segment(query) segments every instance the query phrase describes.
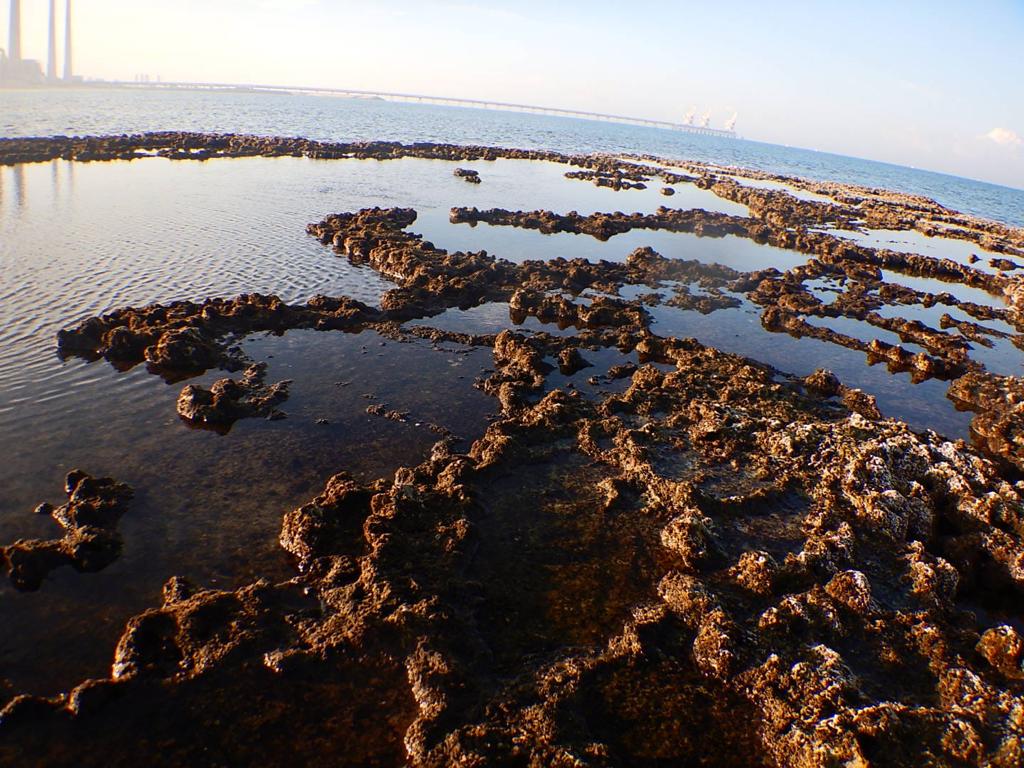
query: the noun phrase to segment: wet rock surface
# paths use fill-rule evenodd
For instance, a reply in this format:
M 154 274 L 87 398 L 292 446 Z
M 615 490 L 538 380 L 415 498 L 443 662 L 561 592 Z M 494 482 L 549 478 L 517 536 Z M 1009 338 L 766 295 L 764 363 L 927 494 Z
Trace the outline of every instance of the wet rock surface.
M 133 493 L 131 487 L 110 478 L 95 478 L 80 470 L 74 470 L 67 476 L 65 489 L 69 501 L 58 508 L 46 503 L 36 508 L 35 514 L 48 514 L 63 530 L 63 537 L 47 540 L 19 540 L 7 546 L 0 546 L 0 567 L 9 577 L 14 587 L 22 592 L 39 590 L 50 571 L 69 565 L 79 572 L 95 572 L 107 567 L 119 557 L 122 549 L 122 540 L 117 531 L 117 523 L 126 510 Z
M 257 331 L 373 329 L 390 340 L 412 337 L 492 349 L 493 364 L 476 382 L 496 405 L 485 434 L 464 451 L 445 436 L 422 463 L 365 483 L 340 470 L 314 499 L 284 515 L 279 542 L 295 563 L 295 578 L 225 592 L 170 578 L 161 604 L 130 620 L 112 654 L 111 673 L 51 698 L 10 695 L 0 714 L 0 762 L 30 759 L 46 765 L 182 765 L 224 753 L 240 764 L 325 761 L 343 765 L 894 765 L 1018 765 L 1024 760 L 1022 600 L 1024 593 L 1024 492 L 1019 379 L 987 371 L 976 348 L 1018 340 L 1017 278 L 953 261 L 856 245 L 818 228 L 852 228 L 865 219 L 890 228 L 959 228 L 1004 254 L 1020 250 L 1021 233 L 956 215 L 922 198 L 788 179 L 831 204 L 740 184 L 721 170 L 691 163 L 671 168 L 595 155 L 569 177 L 622 190 L 659 178 L 665 184 L 695 183 L 750 207 L 750 217 L 663 208 L 652 215 L 453 210 L 451 220 L 611 237 L 636 229 L 740 237 L 807 255 L 801 267 L 748 271 L 636 249 L 622 262 L 555 259 L 512 263 L 483 252 L 447 252 L 412 232 L 415 210 L 372 209 L 329 216 L 306 231 L 337 253 L 394 281 L 377 309 L 344 297 L 316 297 L 299 306 L 261 295 L 125 309 L 84 322 L 60 335 L 60 351 L 125 367 L 142 363 L 169 380 L 211 369 L 245 370 L 245 375 L 181 393 L 189 416 L 264 415 L 282 395 L 237 349 L 238 338 Z M 661 304 L 707 313 L 733 307 L 741 298 L 758 307 L 764 328 L 857 349 L 870 363 L 950 382 L 950 398 L 975 412 L 975 446 L 882 417 L 874 398 L 823 368 L 800 378 L 689 339 L 658 336 L 650 312 Z M 171 134 L 154 137 L 0 143 L 0 158 L 29 158 L 58 150 L 86 160 L 145 149 L 181 159 L 269 153 L 321 156 L 434 156 L 459 162 L 518 156 L 517 151 L 385 144 L 342 145 Z M 536 321 L 545 329 L 473 334 L 430 327 L 431 317 L 492 302 L 506 303 L 511 322 Z M 982 289 L 1006 304 L 983 305 L 893 282 L 882 271 Z M 945 310 L 937 328 L 887 312 L 911 305 Z M 405 425 L 416 417 L 368 396 L 367 412 Z M 92 503 L 70 510 L 86 476 L 76 477 L 71 502 L 51 514 L 77 526 Z M 901 340 L 865 339 L 825 325 L 841 319 Z M 117 498 L 117 483 L 92 479 L 100 499 Z
M 266 362 L 249 366 L 239 380 L 227 378 L 218 380 L 208 390 L 196 385 L 185 385 L 177 399 L 177 410 L 180 417 L 191 425 L 208 428 L 226 433 L 234 422 L 240 419 L 257 416 L 273 419 L 285 418 L 285 414 L 275 407 L 287 399 L 290 381 L 283 381 L 267 386 L 263 385 L 266 372 Z
M 935 378 L 951 382 L 968 373 L 983 371 L 984 367 L 972 354 L 973 349 L 992 346 L 995 339 L 1010 339 L 1019 346 L 1023 321 L 1017 303 L 1019 282 L 1003 273 L 991 274 L 951 260 L 855 245 L 839 237 L 814 230 L 826 214 L 814 208 L 807 215 L 795 204 L 776 217 L 752 206 L 750 219 L 698 210 L 660 208 L 655 214 L 558 214 L 548 211 L 531 212 L 461 208 L 452 210 L 452 222 L 522 227 L 550 234 L 569 232 L 605 240 L 636 229 L 691 233 L 703 237 L 738 237 L 807 254 L 808 263 L 783 272 L 774 269 L 743 273 L 723 266 L 664 259 L 650 249 L 637 250 L 626 262 L 634 268 L 624 273 L 604 264 L 605 275 L 619 287 L 632 283 L 651 285 L 674 281 L 673 295 L 663 303 L 708 314 L 738 305 L 737 292 L 762 309 L 761 320 L 765 330 L 813 338 L 864 353 L 869 364 L 884 363 L 892 372 L 910 372 L 915 382 Z M 993 296 L 993 305 L 1004 299 L 1006 308 L 959 300 L 950 292 L 933 293 L 914 289 L 886 279 L 882 269 L 910 277 L 982 289 Z M 971 321 L 956 320 L 946 314 L 935 329 L 921 321 L 883 315 L 884 309 L 916 305 L 923 307 L 946 306 L 979 320 L 998 320 L 1014 328 L 1014 335 Z M 973 430 L 981 436 L 992 430 L 993 415 L 987 409 L 1005 411 L 998 398 L 958 396 L 951 390 L 950 400 L 979 414 Z M 866 332 L 897 336 L 901 344 L 877 338 L 867 339 L 810 322 L 810 318 L 854 320 L 864 325 Z M 981 442 L 1021 466 L 1019 454 L 1006 441 L 990 440 Z M 812 286 L 825 280 L 833 284 L 834 299 L 826 303 Z M 662 299 L 649 293 L 643 303 L 657 305 Z M 695 294 L 688 284 L 697 281 L 703 292 Z M 571 321 L 563 310 L 558 316 L 561 322 Z M 837 217 L 832 226 L 843 224 Z
M 55 700 L 16 698 L 2 713 L 3 744 L 55 757 L 73 736 L 82 764 L 115 734 L 138 728 L 150 738 L 190 729 L 163 749 L 158 762 L 177 765 L 203 746 L 236 749 L 250 737 L 254 706 L 303 735 L 298 754 L 335 754 L 327 740 L 344 736 L 343 763 L 443 765 L 483 762 L 622 764 L 665 761 L 747 765 L 914 764 L 926 753 L 943 764 L 1014 764 L 1023 755 L 1018 726 L 1019 639 L 1010 625 L 995 623 L 974 604 L 1011 605 L 1021 591 L 1020 487 L 1001 479 L 998 465 L 934 434 L 915 434 L 897 422 L 866 418 L 822 397 L 841 386 L 824 371 L 801 387 L 775 381 L 770 369 L 692 342 L 649 339 L 624 391 L 595 402 L 566 391 L 541 392 L 546 367 L 536 341 L 510 331 L 496 338 L 494 383 L 507 406 L 466 455 L 439 443 L 428 461 L 368 485 L 339 474 L 313 502 L 286 515 L 280 541 L 295 558 L 299 576 L 284 585 L 258 583 L 232 593 L 205 591 L 173 579 L 165 588 L 165 605 L 131 620 L 115 652 L 110 680 L 90 682 Z M 143 742 L 126 740 L 102 760 L 124 765 L 140 758 Z M 311 721 L 329 704 L 331 726 L 312 728 Z M 723 738 L 745 749 L 722 753 Z
M 481 180 L 479 172 L 473 169 L 457 168 L 454 172 L 454 176 L 461 178 L 468 183 L 473 184 L 480 184 Z

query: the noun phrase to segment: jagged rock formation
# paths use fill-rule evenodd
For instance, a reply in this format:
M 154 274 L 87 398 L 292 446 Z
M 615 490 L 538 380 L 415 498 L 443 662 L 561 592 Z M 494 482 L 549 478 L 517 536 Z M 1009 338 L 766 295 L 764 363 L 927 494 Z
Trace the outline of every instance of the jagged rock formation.
M 133 493 L 129 486 L 109 478 L 94 478 L 80 470 L 74 470 L 67 475 L 65 489 L 69 501 L 58 508 L 45 503 L 36 508 L 36 514 L 48 514 L 63 530 L 63 537 L 49 540 L 19 540 L 7 546 L 0 546 L 0 567 L 9 577 L 16 589 L 23 591 L 38 591 L 49 572 L 68 565 L 81 572 L 95 572 L 103 569 L 119 557 L 122 549 L 122 540 L 116 529 Z
M 249 366 L 239 380 L 227 378 L 216 381 L 208 390 L 196 385 L 188 385 L 183 388 L 177 400 L 177 410 L 180 417 L 190 424 L 225 432 L 239 419 L 260 416 L 273 419 L 282 418 L 286 415 L 275 407 L 288 398 L 289 381 L 282 381 L 269 386 L 263 386 L 266 370 L 266 362 Z
M 284 515 L 280 539 L 298 574 L 280 585 L 260 580 L 235 591 L 209 590 L 172 577 L 160 605 L 130 620 L 112 656 L 111 674 L 50 698 L 18 696 L 0 710 L 0 762 L 30 759 L 48 765 L 182 765 L 228 754 L 235 763 L 445 766 L 450 765 L 1015 766 L 1024 761 L 1024 646 L 1019 605 L 1024 591 L 1024 444 L 1019 431 L 1020 381 L 992 374 L 972 355 L 973 345 L 1020 337 L 984 324 L 996 319 L 1018 329 L 1019 278 L 954 262 L 853 245 L 815 227 L 854 227 L 861 218 L 898 229 L 954 226 L 1013 255 L 1022 243 L 1019 233 L 981 224 L 921 199 L 838 185 L 801 184 L 835 203 L 799 201 L 783 192 L 744 187 L 705 165 L 681 165 L 691 176 L 633 161 L 522 153 L 584 168 L 572 177 L 622 189 L 660 177 L 665 184 L 697 183 L 750 207 L 750 217 L 663 208 L 653 215 L 454 210 L 453 220 L 613 237 L 634 227 L 747 238 L 806 254 L 802 267 L 745 272 L 637 249 L 624 263 L 556 259 L 515 264 L 484 253 L 448 253 L 409 231 L 417 215 L 410 209 L 371 209 L 331 216 L 307 228 L 319 241 L 395 282 L 377 309 L 344 297 L 317 297 L 299 306 L 261 295 L 120 310 L 61 333 L 61 351 L 126 366 L 145 362 L 164 377 L 246 366 L 232 342 L 245 333 L 307 328 L 412 336 L 491 347 L 494 367 L 477 385 L 494 398 L 496 415 L 481 439 L 461 453 L 445 438 L 422 463 L 366 483 L 339 470 L 316 498 Z M 653 334 L 650 309 L 662 302 L 707 313 L 737 304 L 740 293 L 761 308 L 764 327 L 861 349 L 869 361 L 951 382 L 950 397 L 976 411 L 977 447 L 884 418 L 872 398 L 823 369 L 801 379 L 696 342 Z M 311 142 L 170 134 L 112 140 L 0 143 L 0 159 L 60 152 L 82 159 L 148 150 L 183 159 L 267 153 L 484 160 L 516 151 L 417 145 L 325 145 Z M 208 391 L 186 387 L 178 404 L 197 417 L 263 413 L 282 392 L 262 386 L 262 370 L 249 368 L 241 382 L 225 378 Z M 459 334 L 404 322 L 488 302 L 507 302 L 512 319 L 534 318 L 573 333 Z M 973 304 L 883 280 L 883 269 L 977 287 L 1008 299 L 1006 308 Z M 846 336 L 807 319 L 855 318 L 922 350 Z M 938 328 L 884 314 L 882 307 L 953 307 L 973 320 L 945 314 Z M 827 277 L 842 287 L 827 304 L 813 283 Z M 375 402 L 368 412 L 400 422 L 408 415 Z M 625 285 L 649 291 L 635 300 L 618 295 Z M 575 382 L 589 375 L 600 386 L 584 394 Z

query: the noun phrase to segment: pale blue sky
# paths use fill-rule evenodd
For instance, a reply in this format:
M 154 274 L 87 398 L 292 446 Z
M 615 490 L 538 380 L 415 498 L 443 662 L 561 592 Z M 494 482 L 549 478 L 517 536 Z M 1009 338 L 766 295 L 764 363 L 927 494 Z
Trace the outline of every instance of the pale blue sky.
M 87 76 L 128 79 L 142 72 L 165 79 L 335 86 L 497 99 L 679 120 L 691 107 L 718 126 L 734 111 L 739 113 L 738 130 L 747 138 L 867 157 L 1024 187 L 1024 0 L 980 0 L 976 2 L 865 1 L 857 3 L 790 1 L 670 2 L 658 0 L 567 2 L 446 2 L 442 0 L 352 2 L 342 0 L 76 0 L 76 69 Z M 26 55 L 44 58 L 46 0 L 24 0 Z M 6 41 L 6 0 L 0 29 Z

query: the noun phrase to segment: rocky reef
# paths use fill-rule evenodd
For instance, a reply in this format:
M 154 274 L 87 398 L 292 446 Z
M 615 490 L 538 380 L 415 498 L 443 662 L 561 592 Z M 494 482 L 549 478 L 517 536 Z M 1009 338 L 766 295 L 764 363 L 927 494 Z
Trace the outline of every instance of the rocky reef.
M 473 169 L 457 168 L 454 172 L 454 176 L 461 178 L 468 183 L 473 184 L 480 184 L 481 180 L 479 172 Z
M 110 679 L 89 681 L 58 699 L 15 698 L 0 717 L 0 753 L 120 765 L 142 760 L 149 739 L 165 742 L 157 764 L 179 764 L 211 750 L 225 750 L 244 762 L 292 752 L 300 759 L 329 755 L 340 764 L 685 764 L 821 766 L 848 764 L 1016 765 L 1024 756 L 1020 719 L 1020 639 L 1011 607 L 1022 596 L 1021 486 L 1002 480 L 999 467 L 960 443 L 852 412 L 830 397 L 840 385 L 825 371 L 802 384 L 776 382 L 770 369 L 689 341 L 648 338 L 626 390 L 595 402 L 561 389 L 543 393 L 547 351 L 576 341 L 505 332 L 494 339 L 495 372 L 487 384 L 502 404 L 501 416 L 465 455 L 440 442 L 427 462 L 367 485 L 338 474 L 315 500 L 285 516 L 280 539 L 300 573 L 286 584 L 257 583 L 236 592 L 208 591 L 172 578 L 162 606 L 131 620 L 115 652 Z
M 957 215 L 923 199 L 846 186 L 785 180 L 834 201 L 826 204 L 740 184 L 721 168 L 594 156 L 569 177 L 625 191 L 658 177 L 666 185 L 696 183 L 748 206 L 750 217 L 663 208 L 652 214 L 592 214 L 454 209 L 451 221 L 585 234 L 607 240 L 634 228 L 746 239 L 804 254 L 801 267 L 748 271 L 636 249 L 622 262 L 555 259 L 512 262 L 481 252 L 447 252 L 414 233 L 415 210 L 377 208 L 331 215 L 306 230 L 338 256 L 373 269 L 396 284 L 375 308 L 346 297 L 318 296 L 301 305 L 258 294 L 119 310 L 60 333 L 60 351 L 125 367 L 143 364 L 170 381 L 212 369 L 245 372 L 204 388 L 186 385 L 176 404 L 184 418 L 213 425 L 275 413 L 286 383 L 264 386 L 265 369 L 243 357 L 236 342 L 252 332 L 375 330 L 390 339 L 423 338 L 489 348 L 494 362 L 476 385 L 495 400 L 493 419 L 468 449 L 443 436 L 420 464 L 362 482 L 340 467 L 315 498 L 283 515 L 279 541 L 294 566 L 294 578 L 219 591 L 170 577 L 159 605 L 131 619 L 112 653 L 111 673 L 52 697 L 14 696 L 0 712 L 0 763 L 125 766 L 202 763 L 219 754 L 237 764 L 447 765 L 1016 766 L 1024 762 L 1024 448 L 1021 380 L 988 371 L 976 347 L 1019 340 L 1021 285 L 1012 271 L 857 245 L 820 229 L 857 228 L 865 217 L 893 228 L 959 227 L 1000 254 L 1020 255 L 1021 233 Z M 735 306 L 742 299 L 757 307 L 763 327 L 859 350 L 869 362 L 948 382 L 951 399 L 976 413 L 973 445 L 883 417 L 874 399 L 823 368 L 804 378 L 683 338 L 659 335 L 651 313 L 660 303 L 709 314 Z M 172 134 L 114 139 L 0 142 L 0 158 L 158 151 L 177 159 L 256 154 L 439 156 L 454 162 L 516 156 L 517 151 L 388 144 L 340 145 Z M 54 518 L 103 527 L 84 512 L 102 509 L 110 527 L 128 491 L 117 483 L 72 473 L 69 504 Z M 507 304 L 511 322 L 536 321 L 542 329 L 472 335 L 430 326 L 431 317 L 488 303 Z M 885 271 L 981 289 L 1003 302 L 983 305 L 894 283 Z M 842 318 L 900 338 L 902 344 L 865 340 L 816 323 Z M 884 311 L 912 305 L 946 310 L 937 328 Z M 366 411 L 398 423 L 410 417 L 382 402 Z
M 67 565 L 81 572 L 95 572 L 107 567 L 119 557 L 122 549 L 122 541 L 117 531 L 117 524 L 133 495 L 131 487 L 110 478 L 95 478 L 80 470 L 74 470 L 67 475 L 65 489 L 69 501 L 58 507 L 42 502 L 34 513 L 49 516 L 64 530 L 62 537 L 48 540 L 19 540 L 7 546 L 0 546 L 0 568 L 6 572 L 15 588 L 22 591 L 38 591 L 49 572 Z
M 275 407 L 287 398 L 289 381 L 278 382 L 269 386 L 263 386 L 267 363 L 258 363 L 248 367 L 239 380 L 227 378 L 216 381 L 208 390 L 196 385 L 187 385 L 182 389 L 177 402 L 178 415 L 189 424 L 225 432 L 239 419 L 258 416 L 274 419 L 284 418 L 285 414 Z
M 598 154 L 566 154 L 553 151 L 430 143 L 366 142 L 324 142 L 301 138 L 186 132 L 153 132 L 115 136 L 0 138 L 0 165 L 41 162 L 59 159 L 87 162 L 146 159 L 154 156 L 175 160 L 204 161 L 220 158 L 261 157 L 307 157 L 315 159 L 367 159 L 388 160 L 410 157 L 451 161 L 536 160 L 578 167 L 583 170 L 566 172 L 568 177 L 618 189 L 641 188 L 656 177 L 667 185 L 691 183 L 714 192 L 718 196 L 748 205 L 755 216 L 775 218 L 777 224 L 784 221 L 787 211 L 819 210 L 819 219 L 838 218 L 876 228 L 917 231 L 927 236 L 966 239 L 988 250 L 1024 257 L 1024 233 L 1018 228 L 951 210 L 926 197 L 832 181 L 823 182 L 748 169 L 716 166 L 706 163 L 672 161 L 648 155 L 622 157 Z M 832 200 L 828 203 L 803 200 L 784 190 L 757 187 L 758 181 L 785 185 L 797 193 L 809 193 Z

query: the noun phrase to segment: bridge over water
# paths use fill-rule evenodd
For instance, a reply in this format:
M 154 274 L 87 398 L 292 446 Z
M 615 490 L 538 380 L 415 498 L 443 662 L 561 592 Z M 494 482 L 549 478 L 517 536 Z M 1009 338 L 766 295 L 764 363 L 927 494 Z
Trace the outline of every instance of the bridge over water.
M 693 134 L 726 138 L 738 138 L 734 130 L 712 128 L 707 126 L 577 110 L 519 104 L 490 100 L 484 100 L 402 93 L 351 89 L 210 83 L 168 82 L 120 82 L 113 84 L 121 87 L 151 89 L 237 91 L 321 95 L 355 98 L 376 98 L 393 101 L 436 104 L 450 106 L 532 113 L 660 128 Z

